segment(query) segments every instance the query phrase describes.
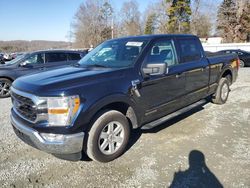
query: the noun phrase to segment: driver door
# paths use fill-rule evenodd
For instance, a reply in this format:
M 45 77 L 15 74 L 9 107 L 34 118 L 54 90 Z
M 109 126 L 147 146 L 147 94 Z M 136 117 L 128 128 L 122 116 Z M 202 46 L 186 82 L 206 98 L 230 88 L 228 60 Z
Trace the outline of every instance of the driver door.
M 29 74 L 34 73 L 40 72 L 45 70 L 44 53 L 35 53 L 37 54 L 33 54 L 28 57 L 22 62 L 19 65 L 19 67 L 17 71 L 16 72 L 17 77 L 18 77 Z
M 181 98 L 185 93 L 185 74 L 183 68 L 178 63 L 174 40 L 170 39 L 163 38 L 157 40 L 153 43 L 146 56 L 143 63 L 143 67 L 147 67 L 149 65 L 160 63 L 166 63 L 167 66 L 166 73 L 162 75 L 144 75 L 144 79 L 141 84 L 141 88 L 140 89 L 142 105 L 145 111 L 145 122 L 148 122 L 157 119 L 166 115 L 178 109 L 183 106 Z

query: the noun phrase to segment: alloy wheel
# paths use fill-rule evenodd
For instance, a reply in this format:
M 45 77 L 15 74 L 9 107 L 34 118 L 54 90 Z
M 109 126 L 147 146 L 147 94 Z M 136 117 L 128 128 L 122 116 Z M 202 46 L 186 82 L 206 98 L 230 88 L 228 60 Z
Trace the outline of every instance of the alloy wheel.
M 0 95 L 1 97 L 5 97 L 9 96 L 10 92 L 10 88 L 11 86 L 8 82 L 2 81 L 0 81 Z
M 117 150 L 121 147 L 124 140 L 124 135 L 125 131 L 121 123 L 120 123 L 116 121 L 113 121 L 109 123 L 103 128 L 99 137 L 98 145 L 100 150 L 103 154 L 110 155 L 114 154 Z

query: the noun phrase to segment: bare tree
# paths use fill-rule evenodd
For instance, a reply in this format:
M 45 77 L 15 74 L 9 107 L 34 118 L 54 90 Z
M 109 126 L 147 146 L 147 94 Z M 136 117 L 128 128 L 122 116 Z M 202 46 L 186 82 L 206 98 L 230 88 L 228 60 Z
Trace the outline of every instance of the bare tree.
M 144 16 L 145 21 L 147 19 L 149 15 L 155 15 L 154 18 L 154 33 L 162 34 L 167 33 L 167 28 L 168 16 L 166 10 L 167 9 L 170 7 L 171 3 L 169 3 L 165 0 L 158 0 L 153 3 L 150 3 L 145 11 Z M 145 25 L 146 27 L 146 24 Z
M 121 10 L 121 22 L 120 24 L 121 28 L 119 33 L 123 36 L 136 35 L 142 34 L 141 19 L 140 21 L 141 15 L 138 8 L 138 3 L 135 1 L 131 1 L 133 0 L 125 2 L 124 2 L 122 7 Z
M 207 37 L 211 34 L 212 26 L 211 20 L 211 16 L 205 7 L 209 7 L 208 1 L 200 0 L 194 0 L 193 3 L 192 7 L 191 26 L 191 30 L 192 34 L 198 35 L 200 37 Z M 211 13 L 211 10 L 210 11 Z
M 104 41 L 110 38 L 111 38 L 111 29 L 109 26 L 108 22 L 110 17 L 112 16 L 113 10 L 111 6 L 106 0 L 103 4 L 101 0 L 94 0 L 92 1 L 86 1 L 81 4 L 75 16 L 74 24 L 75 32 L 75 46 L 78 47 L 90 47 L 91 45 L 95 46 Z
M 250 33 L 250 0 L 224 0 L 221 5 L 218 12 L 217 27 L 219 34 L 223 37 L 223 41 L 226 42 L 243 42 L 247 41 L 247 39 Z

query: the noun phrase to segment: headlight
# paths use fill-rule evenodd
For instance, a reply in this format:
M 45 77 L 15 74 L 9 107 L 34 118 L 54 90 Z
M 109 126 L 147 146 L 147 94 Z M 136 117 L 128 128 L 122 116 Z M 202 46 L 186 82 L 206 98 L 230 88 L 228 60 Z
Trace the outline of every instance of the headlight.
M 80 104 L 80 100 L 79 96 L 65 96 L 63 97 L 50 97 L 46 98 L 44 97 L 40 99 L 44 101 L 45 101 L 46 111 L 48 115 L 47 118 L 49 126 L 67 126 L 71 124 L 79 108 Z

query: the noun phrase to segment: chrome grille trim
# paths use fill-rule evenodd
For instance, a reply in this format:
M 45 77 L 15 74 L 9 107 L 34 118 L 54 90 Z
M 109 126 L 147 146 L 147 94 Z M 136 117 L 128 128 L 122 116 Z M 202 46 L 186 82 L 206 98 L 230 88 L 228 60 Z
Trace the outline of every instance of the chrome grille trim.
M 38 114 L 39 109 L 38 106 L 40 104 L 44 103 L 45 101 L 40 99 L 36 96 L 32 94 L 21 91 L 11 87 L 11 97 L 13 105 L 13 109 L 17 115 L 21 117 L 23 119 L 31 123 L 36 123 L 40 121 L 44 121 L 47 120 L 47 115 L 46 113 L 42 113 Z M 22 107 L 23 105 L 23 108 L 19 108 L 15 105 L 19 103 Z

